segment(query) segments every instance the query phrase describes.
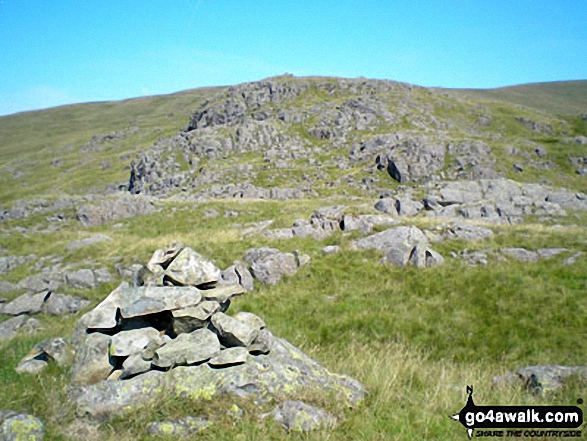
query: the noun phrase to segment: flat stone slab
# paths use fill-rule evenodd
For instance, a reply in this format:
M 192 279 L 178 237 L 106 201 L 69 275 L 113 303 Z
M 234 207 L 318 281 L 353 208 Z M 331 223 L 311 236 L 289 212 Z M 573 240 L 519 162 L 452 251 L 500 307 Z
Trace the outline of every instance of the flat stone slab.
M 122 331 L 112 336 L 110 343 L 110 356 L 128 356 L 137 353 L 139 353 L 152 342 L 159 345 L 163 345 L 165 341 L 158 331 L 155 328 L 149 327 L 123 331 Z
M 207 329 L 199 329 L 191 333 L 185 334 L 181 334 L 176 338 L 155 351 L 155 356 L 151 362 L 155 366 L 166 368 L 181 365 L 188 365 L 206 361 L 216 355 L 220 350 L 220 343 L 216 334 Z
M 243 347 L 235 347 L 231 348 L 228 348 L 222 351 L 216 356 L 209 360 L 208 364 L 211 366 L 216 367 L 231 365 L 241 364 L 246 362 L 249 353 L 247 349 Z

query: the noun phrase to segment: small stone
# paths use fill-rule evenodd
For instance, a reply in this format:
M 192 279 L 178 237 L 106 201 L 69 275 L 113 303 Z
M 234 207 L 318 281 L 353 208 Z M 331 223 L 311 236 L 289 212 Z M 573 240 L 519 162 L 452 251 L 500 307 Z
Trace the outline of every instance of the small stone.
M 210 300 L 206 300 L 196 306 L 180 309 L 172 312 L 174 318 L 173 321 L 173 326 L 174 332 L 178 335 L 184 333 L 188 333 L 200 328 L 206 327 L 208 323 L 208 319 L 222 307 L 218 302 Z
M 17 373 L 21 374 L 25 373 L 35 375 L 33 374 L 38 374 L 44 370 L 48 365 L 47 361 L 40 359 L 32 359 L 28 360 L 22 360 L 19 364 L 15 369 Z
M 218 286 L 212 289 L 202 291 L 202 297 L 207 300 L 213 300 L 219 303 L 224 303 L 228 300 L 235 296 L 240 295 L 244 293 L 244 288 L 240 285 L 226 285 L 224 286 Z
M 234 319 L 251 327 L 260 330 L 266 328 L 265 322 L 259 317 L 253 313 L 241 311 L 237 313 L 234 317 Z
M 334 254 L 338 253 L 340 250 L 340 246 L 327 246 L 321 249 L 322 253 L 327 255 Z
M 236 346 L 248 346 L 258 337 L 258 329 L 257 329 L 239 321 L 221 312 L 217 312 L 212 318 L 212 324 L 218 332 L 218 334 L 224 344 L 229 347 Z
M 148 360 L 144 360 L 141 354 L 136 353 L 129 356 L 123 363 L 123 369 L 120 378 L 124 379 L 149 371 L 151 368 L 151 362 Z
M 150 327 L 146 328 L 143 328 L 125 331 L 122 331 L 112 336 L 110 344 L 110 356 L 127 356 L 139 353 L 143 351 L 152 340 L 156 344 L 163 345 L 164 342 L 157 329 Z
M 208 364 L 215 367 L 230 366 L 244 363 L 247 361 L 248 351 L 245 347 L 234 347 L 223 350 L 216 356 L 209 360 Z
M 199 329 L 191 333 L 182 334 L 155 351 L 155 356 L 153 359 L 152 364 L 160 367 L 167 368 L 179 365 L 188 365 L 206 361 L 216 355 L 220 350 L 220 343 L 216 334 L 207 329 Z

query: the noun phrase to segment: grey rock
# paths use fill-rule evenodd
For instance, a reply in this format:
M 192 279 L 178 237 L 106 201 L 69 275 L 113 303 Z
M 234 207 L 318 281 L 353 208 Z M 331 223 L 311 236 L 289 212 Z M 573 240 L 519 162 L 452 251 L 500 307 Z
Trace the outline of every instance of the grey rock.
M 252 275 L 262 283 L 272 285 L 277 283 L 285 276 L 293 276 L 297 271 L 297 263 L 294 255 L 290 253 L 283 253 L 276 249 L 263 247 L 248 249 L 243 257 L 250 267 Z
M 4 441 L 19 441 L 23 440 L 32 441 L 42 441 L 45 434 L 44 426 L 41 420 L 32 415 L 26 414 L 16 414 L 4 419 L 0 427 L 0 438 Z
M 45 292 L 32 295 L 28 293 L 18 297 L 11 302 L 3 306 L 3 313 L 11 315 L 32 314 L 40 313 L 43 307 L 46 298 L 47 298 L 52 294 Z
M 16 369 L 17 373 L 26 373 L 35 374 L 41 372 L 47 365 L 48 361 L 53 361 L 59 366 L 66 366 L 71 361 L 72 353 L 70 345 L 63 338 L 55 338 L 47 340 L 36 345 L 20 362 Z
M 164 340 L 156 329 L 151 327 L 145 327 L 147 328 L 142 328 L 124 331 L 119 332 L 111 337 L 110 348 L 109 352 L 111 356 L 123 357 L 142 352 L 143 349 L 151 342 L 160 346 L 164 344 Z
M 48 365 L 47 361 L 42 359 L 32 359 L 28 360 L 22 360 L 19 364 L 15 369 L 16 372 L 20 374 L 28 374 L 33 375 L 41 373 Z
M 123 367 L 120 379 L 126 379 L 139 374 L 146 372 L 150 370 L 152 365 L 150 360 L 145 360 L 140 353 L 134 353 L 127 358 L 123 363 Z
M 204 363 L 196 366 L 179 366 L 166 373 L 151 371 L 124 381 L 103 382 L 71 390 L 78 414 L 106 418 L 131 412 L 140 406 L 157 402 L 163 394 L 181 396 L 189 400 L 199 401 L 203 398 L 209 399 L 219 394 L 230 394 L 241 398 L 252 397 L 291 397 L 301 392 L 324 394 L 333 393 L 350 405 L 355 405 L 362 400 L 366 392 L 362 385 L 351 378 L 331 373 L 314 361 L 301 351 L 284 340 L 275 337 L 267 330 L 260 331 L 272 347 L 268 355 L 258 355 L 243 364 L 219 369 L 215 369 Z
M 221 312 L 218 312 L 212 316 L 211 322 L 216 330 L 221 341 L 224 345 L 229 347 L 238 346 L 249 346 L 257 338 L 259 329 L 250 325 L 249 323 L 237 320 Z
M 250 272 L 246 266 L 243 262 L 237 260 L 233 262 L 233 264 L 224 271 L 223 271 L 221 275 L 223 283 L 229 285 L 236 285 L 238 284 L 242 286 L 245 292 L 249 292 L 254 289 L 254 285 L 253 278 Z
M 439 191 L 440 199 L 443 204 L 462 204 L 478 202 L 483 199 L 483 193 L 481 185 L 477 182 L 473 181 L 464 182 L 458 181 L 450 182 L 444 184 Z
M 221 278 L 221 272 L 212 262 L 188 247 L 182 249 L 166 268 L 160 267 L 160 271 L 175 284 L 196 286 L 218 282 Z M 158 267 L 152 268 L 148 265 L 150 270 L 157 274 Z
M 215 333 L 207 329 L 200 329 L 187 334 L 181 334 L 174 339 L 155 351 L 155 356 L 152 361 L 153 365 L 166 368 L 182 365 L 188 365 L 206 361 L 215 356 L 220 350 L 220 343 Z
M 40 321 L 34 318 L 29 318 L 22 327 L 22 331 L 29 335 L 31 335 L 35 334 L 38 330 L 42 328 L 42 325 Z
M 499 385 L 516 381 L 523 383 L 528 391 L 535 394 L 546 394 L 559 391 L 563 388 L 566 380 L 572 376 L 578 376 L 587 380 L 587 366 L 575 366 L 575 367 L 555 365 L 540 365 L 526 367 L 518 370 L 514 373 L 510 373 L 503 377 L 495 377 L 493 382 Z
M 566 266 L 575 264 L 578 259 L 584 254 L 583 252 L 579 252 L 568 258 L 564 261 L 564 265 L 566 265 Z
M 390 216 L 382 215 L 360 215 L 357 217 L 346 215 L 343 220 L 342 228 L 345 232 L 348 231 L 358 230 L 365 234 L 370 233 L 375 226 L 384 226 L 398 224 L 397 220 Z
M 387 214 L 396 215 L 398 214 L 395 202 L 395 200 L 391 198 L 382 198 L 375 204 L 374 208 L 377 210 Z
M 177 420 L 162 421 L 150 423 L 147 427 L 147 433 L 152 436 L 157 436 L 179 438 L 187 438 L 191 436 L 196 435 L 209 427 L 211 423 L 207 418 L 201 417 L 191 417 L 190 416 Z
M 327 255 L 331 254 L 335 254 L 339 252 L 340 250 L 340 246 L 332 245 L 331 246 L 327 246 L 321 249 L 322 253 Z
M 100 225 L 117 220 L 149 214 L 156 212 L 155 206 L 152 200 L 141 195 L 134 196 L 129 193 L 123 192 L 118 192 L 114 196 L 101 200 L 99 205 L 77 205 L 75 216 L 83 225 L 92 226 Z
M 76 313 L 90 305 L 91 301 L 69 295 L 64 295 L 51 292 L 42 305 L 42 312 L 51 315 L 62 315 L 68 313 Z
M 117 323 L 117 312 L 123 303 L 123 300 L 128 284 L 123 282 L 113 291 L 98 305 L 92 310 L 85 314 L 78 323 L 76 334 L 86 333 L 86 329 L 108 329 L 116 327 Z M 74 336 L 73 344 L 76 344 Z
M 352 247 L 356 249 L 374 249 L 382 252 L 386 252 L 392 249 L 405 248 L 413 248 L 417 243 L 427 242 L 427 238 L 421 230 L 413 226 L 399 226 L 401 227 L 392 228 L 384 231 L 364 238 L 358 239 L 352 242 Z
M 234 319 L 249 326 L 249 327 L 254 328 L 260 330 L 266 328 L 265 322 L 261 318 L 254 314 L 249 312 L 242 311 L 237 313 L 234 317 Z
M 546 258 L 546 259 L 554 257 L 562 253 L 570 251 L 568 249 L 562 248 L 545 248 L 543 249 L 538 249 L 537 252 L 541 259 L 542 258 Z
M 176 334 L 187 333 L 193 332 L 194 330 L 207 327 L 209 322 L 209 318 L 215 313 L 221 309 L 221 305 L 217 302 L 212 300 L 206 300 L 195 306 L 172 311 L 173 317 L 173 329 Z
M 425 244 L 417 244 L 412 250 L 409 256 L 408 260 L 408 264 L 412 265 L 418 268 L 424 268 L 442 265 L 444 262 L 444 258 L 440 254 L 433 250 Z
M 294 237 L 294 230 L 291 228 L 282 228 L 280 229 L 265 230 L 263 233 L 263 236 L 270 239 L 281 240 L 286 239 L 290 239 Z M 305 235 L 299 237 L 306 237 Z
M 196 305 L 202 300 L 202 292 L 196 288 L 191 286 L 167 286 L 163 287 L 155 286 L 146 286 L 144 287 L 135 287 L 123 288 L 121 294 L 121 299 L 118 304 L 121 316 L 125 318 L 139 317 L 164 311 L 171 311 Z
M 201 291 L 202 297 L 206 300 L 212 300 L 216 301 L 221 304 L 224 304 L 232 298 L 243 294 L 245 289 L 240 285 L 225 285 L 221 286 L 217 286 L 214 288 Z
M 90 269 L 81 269 L 74 271 L 69 271 L 64 273 L 64 282 L 74 288 L 83 289 L 90 289 L 95 288 L 98 284 L 94 272 Z
M 322 409 L 307 404 L 301 401 L 286 401 L 275 408 L 272 413 L 275 421 L 288 431 L 303 432 L 308 432 L 319 429 L 331 429 L 335 427 L 337 423 L 337 419 Z
M 341 205 L 332 206 L 322 207 L 318 209 L 311 215 L 310 222 L 312 226 L 319 228 L 328 232 L 336 231 L 340 229 L 340 226 L 344 216 L 345 206 Z
M 220 367 L 241 364 L 246 362 L 249 352 L 247 348 L 241 347 L 231 347 L 223 350 L 217 355 L 209 360 L 208 363 L 211 366 L 216 367 Z
M 14 269 L 31 261 L 35 260 L 36 256 L 0 256 L 0 274 L 6 274 Z
M 387 155 L 387 170 L 390 176 L 395 180 L 401 183 L 424 180 L 438 172 L 443 168 L 445 157 L 445 146 L 441 143 L 436 142 L 424 137 L 413 137 L 404 140 L 392 146 Z
M 394 204 L 398 215 L 405 216 L 413 216 L 424 209 L 424 204 L 418 201 L 413 200 L 410 196 L 401 196 L 395 199 Z
M 506 255 L 515 259 L 522 262 L 535 262 L 539 260 L 539 256 L 538 253 L 521 248 L 501 248 L 501 252 Z
M 65 251 L 72 251 L 84 247 L 98 243 L 103 242 L 111 242 L 113 239 L 107 235 L 99 233 L 94 235 L 90 237 L 75 241 L 70 242 L 65 248 Z
M 83 340 L 78 344 L 74 343 L 75 351 L 75 355 L 72 370 L 72 383 L 82 385 L 87 385 L 96 383 L 107 378 L 115 368 L 109 356 L 109 350 L 111 338 L 110 336 L 96 332 L 96 333 L 87 334 Z
M 492 238 L 494 234 L 492 230 L 488 228 L 479 226 L 466 222 L 455 222 L 447 228 L 443 235 L 446 239 L 457 239 L 469 241 L 483 240 Z
M 5 280 L 0 280 L 0 293 L 3 294 L 12 292 L 18 290 L 18 287 L 16 285 L 9 282 L 3 281 Z
M 46 271 L 27 277 L 18 282 L 17 286 L 19 290 L 22 290 L 30 292 L 53 291 L 58 290 L 62 283 L 63 275 L 57 271 Z

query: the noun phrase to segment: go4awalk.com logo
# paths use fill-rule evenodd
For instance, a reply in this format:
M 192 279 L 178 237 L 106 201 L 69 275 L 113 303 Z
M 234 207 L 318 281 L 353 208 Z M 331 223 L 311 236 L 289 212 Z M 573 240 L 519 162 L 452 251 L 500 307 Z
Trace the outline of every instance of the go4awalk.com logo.
M 466 428 L 470 440 L 474 433 L 476 437 L 520 437 L 545 438 L 564 438 L 583 437 L 580 428 L 583 422 L 583 412 L 578 406 L 476 406 L 473 400 L 473 386 L 467 386 L 468 399 L 466 404 L 459 413 L 452 415 L 451 418 L 459 422 Z M 582 404 L 582 400 L 578 400 L 578 404 Z

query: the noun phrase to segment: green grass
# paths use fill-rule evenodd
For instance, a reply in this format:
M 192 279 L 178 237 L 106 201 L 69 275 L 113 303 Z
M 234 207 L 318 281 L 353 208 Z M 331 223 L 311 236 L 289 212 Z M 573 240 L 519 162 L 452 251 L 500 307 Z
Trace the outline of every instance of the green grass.
M 338 232 L 323 240 L 306 239 L 274 240 L 257 235 L 242 236 L 240 226 L 273 218 L 272 228 L 290 227 L 295 219 L 308 219 L 314 210 L 325 205 L 345 204 L 351 214 L 373 213 L 374 198 L 344 184 L 328 188 L 325 183 L 352 174 L 359 183 L 368 164 L 359 163 L 346 170 L 335 168 L 336 158 L 346 157 L 353 144 L 377 134 L 403 132 L 423 133 L 408 114 L 393 124 L 382 123 L 371 130 L 350 132 L 339 150 L 309 134 L 321 115 L 313 115 L 302 124 L 283 126 L 284 131 L 324 150 L 314 158 L 324 163 L 315 186 L 319 198 L 287 201 L 221 200 L 193 203 L 160 202 L 161 212 L 94 227 L 81 227 L 69 209 L 59 231 L 43 234 L 49 214 L 35 213 L 25 219 L 0 223 L 0 247 L 15 255 L 63 256 L 63 264 L 73 267 L 106 267 L 115 275 L 114 264 L 146 263 L 155 250 L 177 239 L 213 260 L 224 269 L 251 247 L 268 246 L 289 252 L 298 249 L 311 256 L 312 263 L 275 286 L 261 286 L 234 301 L 230 313 L 245 310 L 259 314 L 275 334 L 291 341 L 334 372 L 352 375 L 370 390 L 364 404 L 353 410 L 325 397 L 302 394 L 298 397 L 326 408 L 341 420 L 337 429 L 305 435 L 287 434 L 270 420 L 260 422 L 255 415 L 272 409 L 273 402 L 258 410 L 255 404 L 225 396 L 211 402 L 170 399 L 100 425 L 95 439 L 116 440 L 147 439 L 147 423 L 190 415 L 208 415 L 215 424 L 198 437 L 205 440 L 242 440 L 297 439 L 312 440 L 465 439 L 464 429 L 446 416 L 461 409 L 466 400 L 465 385 L 474 384 L 477 404 L 572 404 L 587 391 L 587 382 L 577 379 L 555 395 L 535 397 L 516 386 L 494 387 L 493 376 L 534 364 L 584 365 L 584 338 L 586 329 L 587 214 L 574 212 L 555 222 L 568 226 L 559 230 L 540 224 L 536 217 L 528 217 L 524 226 L 493 225 L 494 238 L 478 242 L 448 241 L 431 245 L 446 258 L 445 266 L 420 270 L 380 265 L 377 252 L 351 251 L 350 242 L 362 234 Z M 130 159 L 162 137 L 170 136 L 187 125 L 191 111 L 223 89 L 209 89 L 120 102 L 76 105 L 0 118 L 0 205 L 10 207 L 18 198 L 54 198 L 128 181 Z M 429 129 L 434 129 L 433 116 L 448 127 L 446 134 L 453 140 L 480 140 L 488 143 L 497 159 L 499 169 L 521 181 L 534 182 L 541 179 L 586 193 L 584 178 L 574 174 L 567 156 L 587 156 L 585 146 L 562 143 L 561 138 L 587 134 L 586 121 L 573 117 L 574 105 L 581 105 L 583 82 L 540 87 L 523 87 L 497 93 L 403 89 L 380 95 L 393 111 L 416 109 Z M 67 397 L 70 370 L 53 366 L 38 376 L 18 375 L 13 369 L 35 344 L 50 337 L 70 336 L 80 314 L 64 317 L 39 317 L 44 327 L 34 336 L 22 334 L 0 345 L 0 393 L 2 408 L 34 413 L 44 421 L 48 440 L 68 439 L 76 415 Z M 201 157 L 198 166 L 227 169 L 238 163 L 254 165 L 251 182 L 259 186 L 295 187 L 302 175 L 316 172 L 303 158 L 285 170 L 266 166 L 261 152 L 245 152 L 217 162 Z M 572 250 L 548 260 L 527 264 L 491 256 L 488 267 L 470 267 L 450 255 L 451 251 L 523 247 L 531 250 L 562 246 Z M 547 171 L 527 167 L 522 175 L 512 175 L 511 165 L 520 159 L 504 154 L 507 144 L 532 155 L 530 140 L 544 146 L 556 168 Z M 311 110 L 314 105 L 341 104 L 351 96 L 345 91 L 330 94 L 318 89 L 313 78 L 310 89 L 287 105 Z M 90 291 L 74 290 L 64 286 L 59 292 L 83 296 L 96 305 L 116 287 L 120 279 Z M 66 244 L 102 232 L 115 240 L 65 252 Z M 553 125 L 553 136 L 536 134 L 514 120 L 519 116 Z M 81 151 L 93 136 L 121 131 L 122 139 L 101 143 L 93 154 Z M 1 277 L 12 283 L 34 273 L 34 261 Z M 437 227 L 442 220 L 419 217 L 403 221 L 425 229 Z M 244 409 L 243 419 L 236 421 L 225 413 L 235 401 Z M 341 245 L 341 253 L 327 256 L 319 251 L 326 245 Z M 586 253 L 574 265 L 564 266 L 564 259 L 580 251 Z M 489 128 L 475 126 L 478 115 L 492 116 Z M 379 174 L 381 188 L 398 188 L 398 184 Z M 179 152 L 176 157 L 183 171 L 190 168 Z M 203 217 L 210 208 L 220 212 L 218 218 Z M 557 89 L 563 94 L 555 100 L 545 92 Z M 233 128 L 225 128 L 218 136 L 232 136 Z M 25 174 L 17 180 L 11 176 L 15 168 Z M 226 211 L 239 211 L 238 217 L 224 217 Z M 239 182 L 239 176 L 226 176 L 226 182 Z M 414 193 L 423 196 L 426 189 L 414 188 Z M 28 228 L 26 233 L 15 232 L 16 226 Z M 110 161 L 111 167 L 102 169 L 101 162 Z M 10 300 L 20 293 L 2 295 Z M 50 165 L 56 157 L 64 162 Z

